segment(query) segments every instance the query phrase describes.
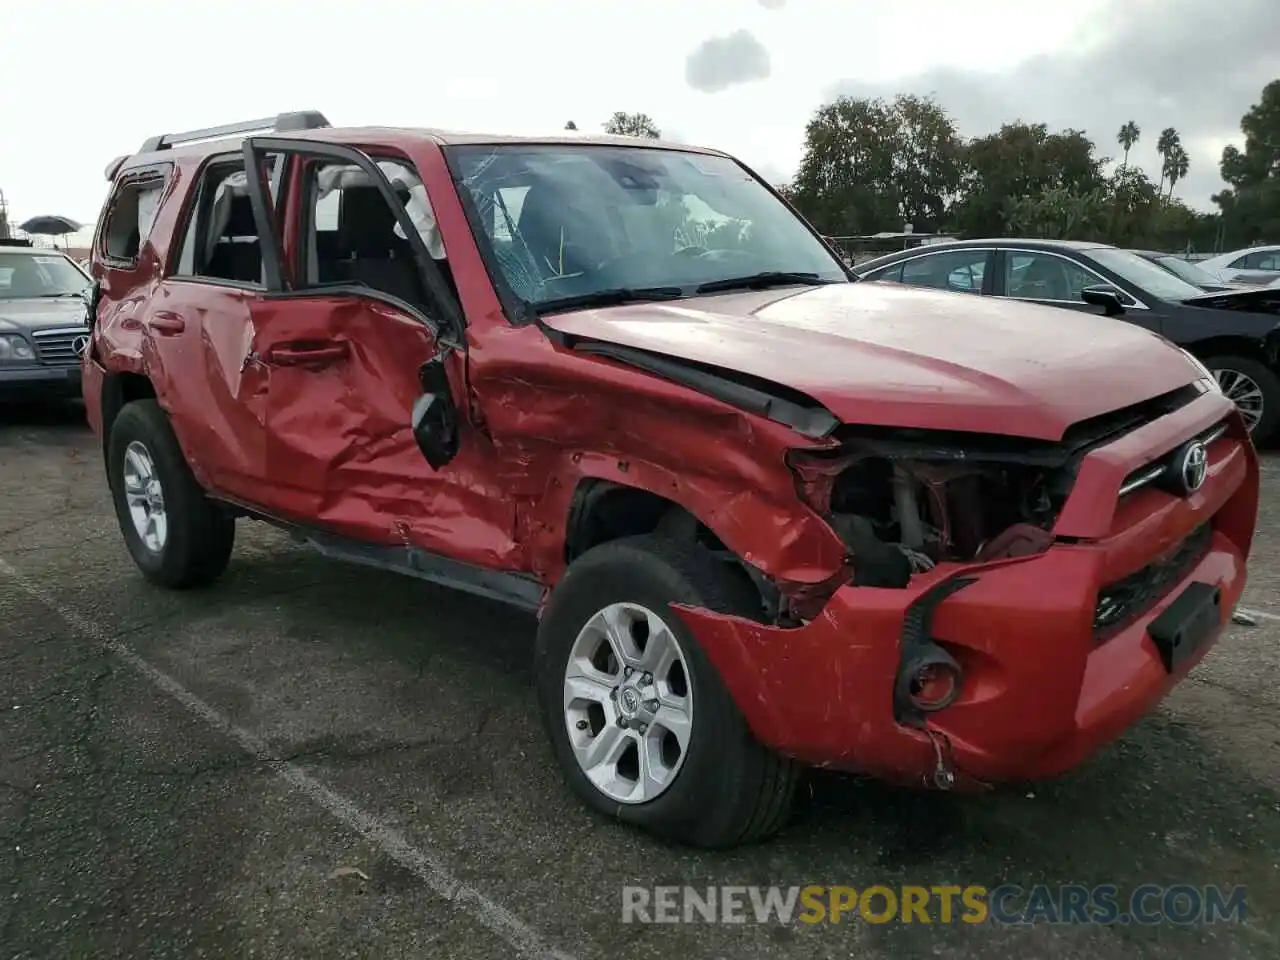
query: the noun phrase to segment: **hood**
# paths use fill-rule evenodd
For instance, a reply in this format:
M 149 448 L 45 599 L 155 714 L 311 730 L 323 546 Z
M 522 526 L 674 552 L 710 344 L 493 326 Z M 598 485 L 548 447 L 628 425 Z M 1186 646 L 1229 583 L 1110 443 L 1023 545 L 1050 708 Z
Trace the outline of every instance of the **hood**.
M 62 298 L 0 299 L 0 329 L 29 332 L 41 329 L 82 325 L 86 325 L 87 311 L 85 300 L 77 296 L 69 296 Z
M 1276 316 L 1280 316 L 1280 288 L 1269 286 L 1249 286 L 1218 292 L 1208 293 L 1181 301 L 1184 305 L 1204 308 L 1241 311 Z
M 807 288 L 801 292 L 753 292 L 587 310 L 543 317 L 543 324 L 564 335 L 633 348 L 770 381 L 812 397 L 844 423 L 979 432 L 1057 441 L 1072 424 L 1150 399 L 1193 382 L 1202 376 L 1182 350 L 1156 335 L 1121 320 L 1019 302 L 862 281 Z

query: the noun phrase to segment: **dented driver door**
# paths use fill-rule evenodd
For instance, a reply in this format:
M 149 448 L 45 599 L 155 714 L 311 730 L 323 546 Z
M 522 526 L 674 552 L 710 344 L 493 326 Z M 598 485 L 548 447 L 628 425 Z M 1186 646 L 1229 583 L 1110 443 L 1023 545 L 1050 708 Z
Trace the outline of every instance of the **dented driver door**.
M 411 428 L 415 409 L 432 380 L 442 403 L 455 412 L 465 394 L 459 318 L 442 272 L 443 252 L 422 236 L 424 191 L 407 161 L 376 161 L 344 145 L 254 137 L 245 143 L 246 167 L 257 191 L 268 293 L 254 308 L 255 360 L 269 370 L 266 415 L 267 507 L 274 513 L 367 543 L 410 545 L 487 566 L 505 566 L 514 548 L 514 509 L 488 479 L 483 453 L 463 435 L 451 456 L 429 464 Z M 280 234 L 266 204 L 258 162 L 265 152 L 292 154 L 288 199 Z

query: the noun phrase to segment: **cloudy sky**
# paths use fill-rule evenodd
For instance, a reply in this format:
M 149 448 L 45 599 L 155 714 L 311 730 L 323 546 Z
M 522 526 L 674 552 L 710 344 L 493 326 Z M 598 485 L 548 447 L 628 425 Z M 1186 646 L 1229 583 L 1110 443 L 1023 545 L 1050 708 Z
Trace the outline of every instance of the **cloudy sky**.
M 1118 153 L 1113 134 L 1126 119 L 1135 119 L 1145 133 L 1132 159 L 1158 174 L 1153 142 L 1163 126 L 1177 127 L 1193 162 L 1179 195 L 1199 207 L 1221 186 L 1216 167 L 1223 145 L 1239 138 L 1238 120 L 1269 80 L 1280 76 L 1280 16 L 1271 0 L 1066 0 L 1044 5 L 1018 0 L 896 0 L 892 3 L 840 0 L 548 0 L 529 4 L 510 0 L 365 0 L 353 5 L 282 0 L 219 0 L 189 5 L 181 0 L 52 0 L 18 3 L 5 4 L 4 99 L 0 181 L 14 220 L 52 212 L 92 223 L 104 196 L 103 167 L 113 156 L 136 149 L 146 136 L 299 109 L 320 109 L 336 124 L 391 124 L 536 133 L 561 129 L 570 118 L 583 130 L 597 128 L 614 110 L 647 111 L 668 137 L 727 149 L 775 180 L 789 178 L 801 155 L 804 125 L 813 109 L 837 93 L 886 96 L 901 91 L 933 94 L 953 113 L 964 135 L 982 134 L 1015 117 L 1087 129 L 1105 155 Z

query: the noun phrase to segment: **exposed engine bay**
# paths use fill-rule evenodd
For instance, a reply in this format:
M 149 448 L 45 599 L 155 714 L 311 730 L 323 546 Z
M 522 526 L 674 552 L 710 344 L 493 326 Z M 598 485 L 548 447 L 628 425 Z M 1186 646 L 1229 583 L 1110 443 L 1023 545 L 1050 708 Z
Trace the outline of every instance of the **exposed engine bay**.
M 821 512 L 848 547 L 856 586 L 905 587 L 914 573 L 927 571 L 943 561 L 982 562 L 1040 552 L 1051 543 L 1050 531 L 1068 493 L 1061 471 L 1031 465 L 894 458 L 869 454 L 843 456 L 824 461 L 816 458 L 795 465 L 806 501 Z

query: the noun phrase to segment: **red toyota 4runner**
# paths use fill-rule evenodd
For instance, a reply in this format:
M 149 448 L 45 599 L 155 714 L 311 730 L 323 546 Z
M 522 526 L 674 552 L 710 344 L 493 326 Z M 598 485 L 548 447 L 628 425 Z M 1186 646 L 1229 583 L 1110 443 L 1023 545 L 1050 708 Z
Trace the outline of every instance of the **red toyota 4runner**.
M 329 555 L 406 573 L 537 611 L 536 680 L 548 738 L 569 782 L 593 808 L 681 841 L 725 847 L 778 830 L 804 764 L 851 770 L 944 789 L 1053 776 L 1077 764 L 1149 711 L 1215 641 L 1241 594 L 1258 505 L 1258 465 L 1241 418 L 1203 367 L 1169 342 L 1124 322 L 1019 303 L 852 280 L 836 253 L 767 185 L 729 155 L 630 138 L 481 136 L 406 129 L 332 129 L 319 114 L 305 113 L 154 139 L 107 169 L 113 186 L 94 243 L 93 339 L 84 362 L 84 393 L 128 550 L 147 578 L 174 589 L 212 582 L 227 566 L 238 517 L 273 522 Z

